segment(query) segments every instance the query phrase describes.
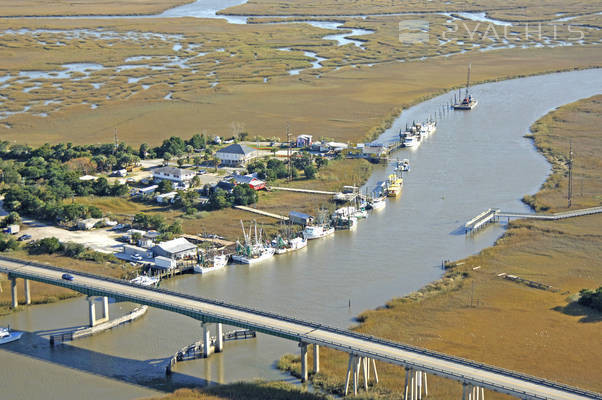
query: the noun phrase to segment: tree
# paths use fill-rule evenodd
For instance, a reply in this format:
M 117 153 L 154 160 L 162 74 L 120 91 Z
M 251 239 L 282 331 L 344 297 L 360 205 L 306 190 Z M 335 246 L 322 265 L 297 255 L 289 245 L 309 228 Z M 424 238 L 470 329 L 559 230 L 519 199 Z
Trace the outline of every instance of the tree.
M 168 226 L 166 231 L 175 235 L 183 233 L 182 232 L 182 226 L 180 222 L 178 221 L 174 221 L 173 223 Z
M 227 192 L 217 187 L 209 197 L 209 204 L 210 208 L 216 210 L 228 207 L 232 205 L 228 197 Z
M 195 133 L 186 143 L 189 145 L 193 147 L 193 149 L 202 149 L 206 147 L 206 140 L 204 135 L 196 134 Z
M 165 164 L 168 164 L 169 161 L 172 160 L 173 157 L 171 153 L 167 152 L 164 152 L 163 155 L 163 157 Z
M 193 162 L 195 166 L 199 166 L 201 164 L 202 160 L 200 156 L 196 156 L 193 158 Z
M 316 175 L 316 169 L 313 165 L 309 165 L 304 168 L 304 172 L 306 179 L 314 179 Z
M 5 218 L 4 222 L 5 220 L 6 225 L 20 224 L 21 222 L 21 218 L 17 212 L 13 211 L 8 214 L 9 215 Z
M 145 159 L 149 154 L 150 146 L 146 143 L 142 143 L 139 148 L 139 153 L 138 151 L 139 156 L 141 159 Z
M 201 180 L 199 176 L 197 175 L 195 175 L 191 181 L 191 187 L 196 187 L 200 186 L 201 182 Z
M 242 184 L 234 187 L 232 194 L 233 199 L 233 203 L 237 205 L 247 205 L 255 203 L 257 200 L 258 196 L 256 192 L 250 185 L 246 184 Z
M 4 252 L 13 250 L 17 250 L 19 246 L 19 242 L 12 236 L 10 235 L 0 234 L 0 252 Z
M 177 161 L 178 168 L 179 166 L 180 168 L 183 167 L 183 166 L 185 162 L 186 161 L 182 158 L 179 158 Z
M 315 160 L 316 165 L 318 169 L 321 169 L 323 167 L 328 165 L 328 159 L 324 157 L 317 157 Z
M 28 245 L 29 249 L 28 250 L 30 254 L 53 254 L 60 251 L 62 248 L 60 241 L 55 237 L 48 237 L 37 241 L 33 241 Z
M 173 183 L 170 181 L 166 179 L 164 179 L 160 181 L 158 185 L 157 192 L 162 193 L 168 193 L 173 191 Z

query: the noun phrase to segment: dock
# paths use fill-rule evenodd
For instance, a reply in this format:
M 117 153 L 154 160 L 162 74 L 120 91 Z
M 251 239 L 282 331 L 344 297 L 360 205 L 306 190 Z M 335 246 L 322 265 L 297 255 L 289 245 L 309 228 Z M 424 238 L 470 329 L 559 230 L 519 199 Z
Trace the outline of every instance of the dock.
M 510 218 L 548 220 L 557 220 L 596 214 L 602 213 L 602 206 L 594 207 L 548 214 L 534 213 L 510 212 L 503 211 L 491 208 L 481 213 L 469 221 L 464 225 L 465 233 L 473 233 L 482 228 L 489 223 L 499 221 L 500 218 L 507 218 L 509 222 Z
M 185 238 L 191 242 L 193 243 L 197 243 L 208 242 L 219 245 L 223 247 L 231 246 L 235 244 L 235 242 L 232 242 L 224 239 L 212 238 L 207 238 L 196 235 L 186 234 L 182 234 L 181 237 Z
M 210 337 L 209 351 L 205 352 L 203 340 L 193 343 L 178 350 L 170 359 L 165 371 L 166 375 L 170 375 L 175 365 L 179 362 L 208 357 L 209 354 L 213 353 L 218 342 L 216 336 Z M 222 341 L 242 340 L 256 338 L 256 332 L 248 329 L 241 329 L 227 332 L 222 337 Z
M 50 336 L 50 344 L 52 347 L 56 343 L 61 343 L 66 341 L 70 341 L 82 338 L 106 331 L 126 323 L 132 322 L 141 317 L 147 312 L 148 306 L 145 305 L 134 309 L 133 311 L 123 316 L 110 321 L 99 324 L 92 327 L 77 330 L 65 333 L 53 335 Z
M 249 207 L 238 205 L 239 206 L 234 206 L 234 208 L 245 211 L 269 217 L 284 221 L 288 221 L 289 219 L 288 217 L 277 214 L 264 211 Z
M 278 190 L 295 192 L 311 194 L 333 195 L 337 194 L 337 192 L 306 189 L 297 188 L 277 187 L 271 187 L 268 189 L 273 190 Z
M 499 210 L 491 208 L 481 213 L 467 222 L 464 226 L 465 232 L 466 234 L 475 232 L 489 223 L 494 222 L 496 217 Z

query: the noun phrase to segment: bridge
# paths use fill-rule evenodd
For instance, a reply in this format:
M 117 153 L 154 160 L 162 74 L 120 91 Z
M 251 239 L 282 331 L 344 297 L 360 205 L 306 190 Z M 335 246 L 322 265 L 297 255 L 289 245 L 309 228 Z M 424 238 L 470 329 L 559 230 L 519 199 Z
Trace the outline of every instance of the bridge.
M 353 375 L 353 392 L 356 394 L 363 375 L 363 385 L 367 391 L 370 373 L 374 373 L 373 382 L 378 382 L 375 360 L 400 366 L 405 369 L 404 400 L 416 400 L 428 394 L 427 374 L 437 375 L 460 382 L 463 386 L 463 400 L 482 400 L 485 389 L 507 394 L 522 399 L 537 399 L 578 400 L 593 399 L 602 400 L 602 395 L 570 386 L 453 356 L 321 324 L 210 299 L 198 297 L 152 287 L 138 286 L 126 281 L 63 269 L 39 263 L 0 257 L 0 273 L 8 274 L 13 294 L 13 307 L 17 307 L 16 278 L 25 279 L 26 292 L 30 280 L 63 287 L 91 296 L 112 297 L 119 301 L 128 301 L 185 315 L 200 321 L 202 326 L 205 356 L 209 356 L 212 341 L 209 324 L 217 324 L 218 338 L 215 351 L 223 351 L 222 324 L 248 329 L 298 342 L 301 354 L 303 381 L 308 379 L 307 345 L 313 345 L 314 355 L 314 371 L 319 372 L 319 347 L 323 346 L 348 353 L 349 359 L 345 389 L 346 395 Z M 61 277 L 68 272 L 74 279 L 68 280 Z

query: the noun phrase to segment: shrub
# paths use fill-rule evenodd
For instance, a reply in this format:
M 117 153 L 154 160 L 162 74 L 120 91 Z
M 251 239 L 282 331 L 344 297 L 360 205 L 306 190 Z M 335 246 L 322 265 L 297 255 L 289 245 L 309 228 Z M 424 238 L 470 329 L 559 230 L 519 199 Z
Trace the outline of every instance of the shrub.
M 589 307 L 602 312 L 602 285 L 598 289 L 594 290 L 584 289 L 580 291 L 580 296 L 579 301 L 578 299 L 579 304 Z
M 62 250 L 62 245 L 59 240 L 55 237 L 50 237 L 31 242 L 28 246 L 28 250 L 30 254 L 53 254 Z

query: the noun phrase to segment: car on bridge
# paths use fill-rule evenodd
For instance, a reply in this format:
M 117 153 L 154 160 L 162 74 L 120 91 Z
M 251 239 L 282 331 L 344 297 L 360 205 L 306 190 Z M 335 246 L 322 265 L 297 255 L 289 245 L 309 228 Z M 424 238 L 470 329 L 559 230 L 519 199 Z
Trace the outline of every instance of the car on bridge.
M 62 275 L 62 279 L 70 281 L 73 281 L 74 279 L 75 278 L 71 275 L 66 273 Z

